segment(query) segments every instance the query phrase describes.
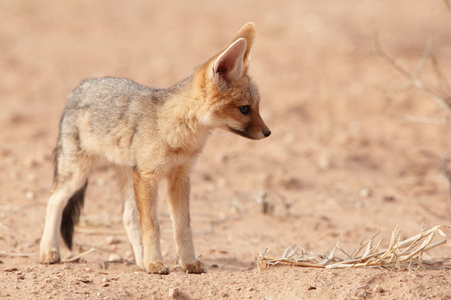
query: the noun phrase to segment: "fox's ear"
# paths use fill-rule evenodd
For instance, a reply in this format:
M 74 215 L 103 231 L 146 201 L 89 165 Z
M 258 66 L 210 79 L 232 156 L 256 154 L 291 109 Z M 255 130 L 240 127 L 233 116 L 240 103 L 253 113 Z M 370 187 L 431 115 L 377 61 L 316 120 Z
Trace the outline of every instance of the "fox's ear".
M 244 57 L 246 53 L 247 45 L 247 41 L 243 38 L 239 38 L 234 42 L 223 52 L 216 58 L 216 60 L 212 66 L 212 78 L 218 78 L 223 79 L 227 81 L 235 79 L 240 77 L 243 75 L 244 65 Z
M 243 38 L 247 41 L 246 49 L 243 60 L 243 73 L 246 74 L 249 66 L 249 63 L 251 54 L 251 50 L 253 43 L 255 39 L 255 26 L 253 22 L 248 22 L 250 23 L 245 24 L 239 31 L 234 40 L 241 38 Z

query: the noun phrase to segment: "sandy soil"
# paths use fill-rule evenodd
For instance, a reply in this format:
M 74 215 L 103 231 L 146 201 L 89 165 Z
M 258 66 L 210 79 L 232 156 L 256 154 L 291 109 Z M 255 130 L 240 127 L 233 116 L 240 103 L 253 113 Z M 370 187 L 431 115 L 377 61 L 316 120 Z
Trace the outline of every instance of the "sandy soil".
M 412 73 L 428 40 L 434 38 L 433 52 L 443 73 L 451 80 L 451 13 L 440 0 L 350 1 L 174 1 L 98 1 L 0 0 L 0 265 L 0 299 L 208 299 L 219 298 L 242 299 L 451 299 L 451 278 L 448 264 L 437 270 L 367 269 L 328 270 L 280 266 L 261 272 L 256 269 L 256 259 L 268 246 L 273 256 L 281 256 L 286 247 L 296 243 L 311 251 L 330 252 L 340 235 L 342 248 L 351 251 L 362 238 L 380 231 L 384 248 L 388 245 L 391 233 L 397 224 L 405 237 L 417 234 L 422 223 L 432 226 L 450 223 L 451 210 L 447 185 L 441 170 L 443 157 L 451 155 L 451 132 L 449 126 L 406 121 L 406 116 L 443 117 L 443 110 L 420 91 L 412 89 L 393 94 L 386 93 L 407 85 L 406 79 L 372 53 L 372 35 L 377 32 L 381 46 Z M 107 76 L 126 77 L 153 87 L 167 87 L 190 75 L 194 67 L 202 63 L 229 42 L 239 28 L 250 20 L 257 25 L 257 39 L 253 52 L 250 74 L 260 87 L 262 115 L 273 133 L 269 139 L 254 142 L 220 131 L 213 134 L 192 174 L 192 224 L 197 253 L 208 267 L 208 274 L 186 275 L 175 263 L 175 248 L 164 193 L 161 198 L 160 213 L 163 254 L 171 269 L 169 276 L 149 275 L 136 269 L 121 222 L 121 206 L 115 174 L 108 164 L 100 163 L 93 172 L 81 221 L 75 236 L 75 253 L 97 248 L 78 263 L 40 265 L 38 259 L 38 246 L 43 227 L 45 207 L 52 179 L 52 150 L 56 141 L 58 122 L 69 92 L 84 78 Z M 256 200 L 265 190 L 274 210 L 265 215 Z M 435 87 L 440 83 L 428 63 L 420 78 Z M 430 255 L 441 259 L 450 257 L 451 244 L 431 250 Z M 115 258 L 124 259 L 123 263 L 104 263 Z M 62 256 L 66 258 L 71 254 L 63 247 Z

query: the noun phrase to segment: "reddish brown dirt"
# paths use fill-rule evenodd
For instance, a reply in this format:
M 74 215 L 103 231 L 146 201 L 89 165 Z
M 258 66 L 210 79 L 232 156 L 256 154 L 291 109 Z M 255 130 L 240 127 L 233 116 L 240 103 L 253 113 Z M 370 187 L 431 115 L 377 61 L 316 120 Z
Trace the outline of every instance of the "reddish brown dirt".
M 226 298 L 283 299 L 451 299 L 451 281 L 449 264 L 440 270 L 370 269 L 327 270 L 281 266 L 258 272 L 255 259 L 268 246 L 273 256 L 281 256 L 285 248 L 296 242 L 308 250 L 329 253 L 342 233 L 341 248 L 351 251 L 363 237 L 381 230 L 382 248 L 387 246 L 396 223 L 405 237 L 416 234 L 422 223 L 432 226 L 450 223 L 451 210 L 446 182 L 441 172 L 442 157 L 451 155 L 451 132 L 449 126 L 405 121 L 405 116 L 441 117 L 442 110 L 422 92 L 412 89 L 387 97 L 385 92 L 404 86 L 407 80 L 372 53 L 372 35 L 377 32 L 381 45 L 409 71 L 413 71 L 429 38 L 434 38 L 434 52 L 442 71 L 451 81 L 451 14 L 443 1 L 420 0 L 372 1 L 196 1 L 71 1 L 0 1 L 0 252 L 0 299 L 165 299 L 173 297 L 192 299 Z M 103 163 L 94 168 L 81 221 L 75 236 L 76 252 L 99 247 L 78 263 L 41 265 L 38 260 L 38 246 L 43 227 L 45 207 L 52 179 L 52 150 L 56 141 L 58 124 L 68 94 L 83 78 L 108 76 L 126 77 L 153 87 L 167 87 L 189 75 L 193 69 L 226 45 L 240 27 L 250 20 L 257 25 L 257 38 L 252 57 L 250 74 L 260 87 L 262 116 L 273 132 L 270 138 L 255 142 L 223 132 L 214 132 L 192 174 L 192 224 L 197 253 L 208 267 L 208 274 L 186 275 L 175 263 L 175 249 L 164 193 L 160 204 L 163 254 L 171 269 L 169 276 L 148 275 L 129 263 L 103 264 L 113 254 L 129 261 L 133 259 L 121 222 L 121 201 L 112 168 Z M 264 215 L 256 201 L 264 189 L 275 209 Z M 446 244 L 431 251 L 430 256 L 445 258 L 450 257 L 451 245 Z M 427 64 L 422 77 L 425 82 L 438 85 L 435 75 Z M 66 259 L 71 254 L 63 247 L 62 256 Z M 18 257 L 4 252 L 30 255 Z

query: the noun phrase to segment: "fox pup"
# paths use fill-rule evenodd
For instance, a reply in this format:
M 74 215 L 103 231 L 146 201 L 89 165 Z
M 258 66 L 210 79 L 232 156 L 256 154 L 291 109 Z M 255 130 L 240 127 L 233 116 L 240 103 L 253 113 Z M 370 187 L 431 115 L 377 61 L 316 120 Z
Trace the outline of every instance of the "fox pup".
M 179 264 L 188 273 L 205 273 L 204 265 L 196 259 L 190 226 L 189 203 L 190 185 L 189 172 L 205 144 L 210 132 L 215 128 L 222 128 L 247 138 L 256 140 L 268 137 L 271 133 L 259 114 L 259 96 L 257 88 L 247 74 L 251 49 L 255 35 L 254 23 L 247 23 L 228 46 L 197 69 L 194 74 L 169 89 L 154 89 L 140 85 L 130 80 L 111 77 L 85 80 L 71 93 L 61 120 L 58 139 L 54 154 L 54 179 L 46 212 L 44 230 L 40 245 L 40 259 L 42 263 L 56 263 L 60 261 L 59 245 L 60 233 L 65 243 L 71 250 L 74 230 L 80 216 L 92 161 L 101 156 L 115 164 L 120 171 L 121 187 L 124 201 L 123 208 L 123 223 L 134 253 L 136 264 L 147 273 L 168 274 L 168 268 L 163 262 L 159 240 L 160 234 L 157 216 L 157 193 L 159 181 L 166 179 L 168 183 L 168 202 L 170 207 Z

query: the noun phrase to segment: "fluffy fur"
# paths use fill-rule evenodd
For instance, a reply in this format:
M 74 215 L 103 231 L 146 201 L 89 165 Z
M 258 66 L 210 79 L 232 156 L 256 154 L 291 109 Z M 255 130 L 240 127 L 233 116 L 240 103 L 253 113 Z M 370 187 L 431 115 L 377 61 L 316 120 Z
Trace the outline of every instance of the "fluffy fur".
M 257 88 L 247 75 L 251 48 L 255 35 L 254 23 L 247 23 L 229 45 L 196 70 L 194 75 L 167 89 L 154 89 L 140 85 L 130 80 L 110 77 L 85 80 L 71 93 L 60 124 L 60 131 L 55 152 L 55 171 L 54 181 L 47 208 L 44 231 L 40 247 L 41 263 L 57 263 L 60 259 L 59 249 L 60 229 L 67 247 L 71 247 L 74 227 L 78 221 L 86 188 L 91 164 L 96 158 L 103 157 L 117 165 L 121 175 L 121 184 L 124 201 L 123 222 L 135 255 L 136 264 L 148 273 L 167 274 L 169 268 L 163 263 L 159 239 L 160 235 L 157 217 L 157 194 L 159 182 L 165 178 L 168 182 L 168 201 L 171 211 L 179 263 L 189 273 L 202 273 L 206 268 L 196 259 L 190 226 L 189 205 L 190 184 L 189 172 L 205 144 L 210 132 L 215 128 L 221 128 L 251 139 L 261 139 L 271 134 L 259 114 L 259 96 Z

